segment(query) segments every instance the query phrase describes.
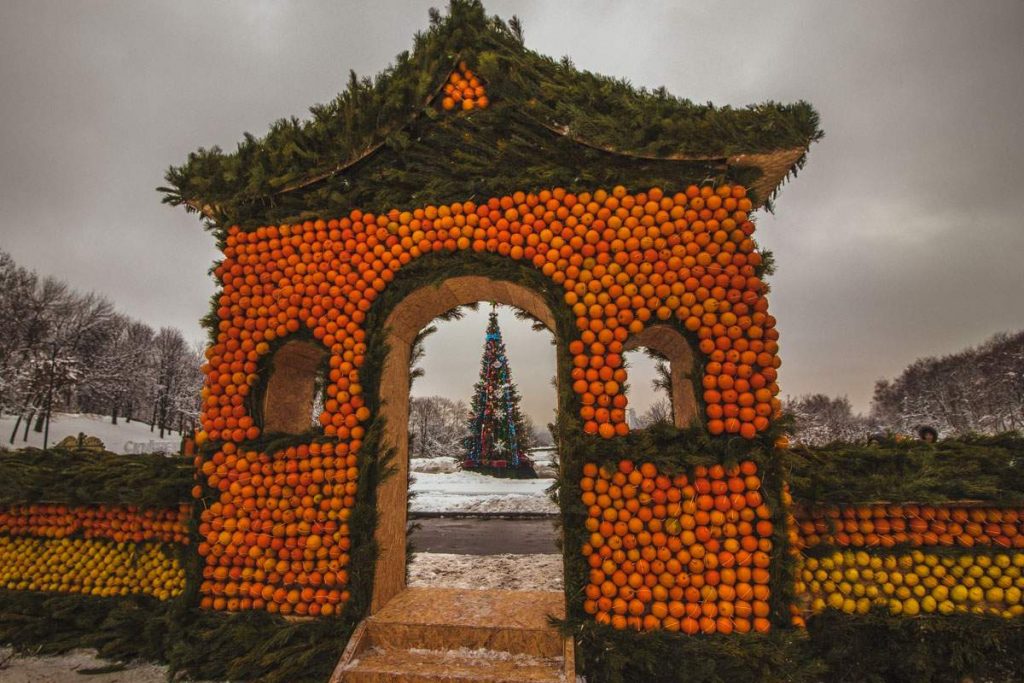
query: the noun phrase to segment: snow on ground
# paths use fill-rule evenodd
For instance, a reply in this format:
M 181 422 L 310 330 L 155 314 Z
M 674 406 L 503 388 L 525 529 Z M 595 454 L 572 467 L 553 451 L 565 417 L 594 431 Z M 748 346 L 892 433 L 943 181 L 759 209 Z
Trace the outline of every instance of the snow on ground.
M 563 591 L 563 575 L 562 556 L 555 554 L 540 554 L 466 555 L 435 553 L 414 553 L 409 566 L 409 587 L 434 586 L 467 589 L 492 589 L 532 591 Z
M 558 513 L 558 508 L 545 491 L 555 482 L 549 478 L 527 479 L 505 479 L 459 470 L 451 473 L 414 472 L 410 490 L 416 494 L 411 503 L 411 512 L 509 512 Z
M 0 679 L 5 683 L 46 683 L 76 681 L 87 681 L 91 683 L 164 683 L 167 679 L 167 667 L 146 663 L 135 663 L 126 665 L 122 670 L 108 673 L 91 673 L 91 670 L 97 670 L 112 666 L 111 662 L 98 658 L 94 650 L 74 650 L 63 655 L 53 656 L 13 656 L 11 648 L 0 648 Z
M 165 434 L 164 440 L 159 439 L 159 430 L 150 431 L 150 425 L 140 422 L 127 423 L 121 418 L 116 426 L 112 424 L 110 417 L 90 414 L 56 413 L 51 417 L 49 441 L 52 446 L 68 436 L 77 437 L 79 433 L 97 437 L 103 442 L 107 450 L 116 453 L 168 452 L 177 454 L 180 444 L 180 437 L 177 433 Z M 17 420 L 15 416 L 1 415 L 0 420 L 0 444 L 7 448 L 43 447 L 43 433 L 37 433 L 30 426 L 27 442 L 23 441 L 24 423 L 20 426 L 14 443 L 10 444 L 10 435 Z
M 433 458 L 410 458 L 410 472 L 416 473 L 447 474 L 457 472 L 459 468 L 458 464 L 454 458 L 448 457 L 437 457 Z

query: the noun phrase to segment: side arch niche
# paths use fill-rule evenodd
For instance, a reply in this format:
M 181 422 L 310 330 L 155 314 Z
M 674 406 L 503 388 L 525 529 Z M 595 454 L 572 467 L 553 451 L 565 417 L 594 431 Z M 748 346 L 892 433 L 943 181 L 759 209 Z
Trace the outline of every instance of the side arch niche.
M 557 360 L 556 376 L 561 377 L 566 369 L 555 317 L 543 296 L 522 285 L 481 276 L 462 276 L 448 279 L 438 286 L 429 285 L 413 291 L 398 303 L 388 315 L 384 327 L 388 351 L 380 380 L 380 402 L 379 415 L 384 421 L 384 452 L 393 448 L 390 464 L 394 471 L 379 484 L 377 495 L 377 523 L 375 538 L 378 548 L 370 613 L 375 613 L 406 587 L 407 515 L 409 467 L 408 455 L 409 382 L 409 363 L 412 346 L 418 333 L 437 317 L 456 307 L 481 301 L 494 302 L 515 307 L 540 320 L 554 334 Z
M 264 433 L 287 433 L 296 434 L 308 431 L 315 423 L 314 408 L 316 404 L 319 376 L 329 352 L 321 346 L 309 341 L 296 340 L 287 342 L 277 349 L 270 360 L 269 367 L 270 375 L 262 396 L 257 398 L 261 409 Z
M 676 427 L 683 428 L 702 424 L 699 405 L 697 401 L 694 383 L 701 375 L 695 366 L 695 356 L 692 348 L 685 338 L 678 330 L 666 325 L 651 325 L 635 335 L 631 335 L 623 345 L 624 351 L 631 351 L 641 348 L 648 348 L 665 357 L 669 363 L 671 375 L 671 401 L 673 412 L 673 422 Z

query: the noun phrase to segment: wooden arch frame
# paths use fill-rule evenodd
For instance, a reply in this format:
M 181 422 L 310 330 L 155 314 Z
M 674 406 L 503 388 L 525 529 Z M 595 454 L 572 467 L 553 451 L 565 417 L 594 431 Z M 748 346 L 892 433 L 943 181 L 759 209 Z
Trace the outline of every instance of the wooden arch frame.
M 269 361 L 270 375 L 260 400 L 263 432 L 268 433 L 283 433 L 298 434 L 308 431 L 311 427 L 317 375 L 329 353 L 327 349 L 317 343 L 297 339 L 288 341 L 275 351 Z
M 388 349 L 380 380 L 378 417 L 384 419 L 383 452 L 393 448 L 393 457 L 390 463 L 394 471 L 379 484 L 376 503 L 377 519 L 375 538 L 378 547 L 370 612 L 375 613 L 406 587 L 408 464 L 409 363 L 412 346 L 418 333 L 435 318 L 456 307 L 480 301 L 491 301 L 512 306 L 524 311 L 541 321 L 555 336 L 556 348 L 560 348 L 559 333 L 554 314 L 544 297 L 523 285 L 482 276 L 455 276 L 436 286 L 428 285 L 411 292 L 392 309 L 385 322 L 385 336 Z M 558 378 L 566 371 L 564 354 L 556 353 Z
M 695 355 L 692 348 L 683 335 L 675 328 L 663 324 L 648 326 L 638 334 L 631 336 L 624 344 L 624 351 L 631 351 L 643 347 L 650 348 L 668 359 L 671 373 L 671 401 L 673 409 L 673 422 L 676 427 L 685 428 L 695 425 L 702 425 L 702 418 L 693 381 L 703 375 L 695 366 Z

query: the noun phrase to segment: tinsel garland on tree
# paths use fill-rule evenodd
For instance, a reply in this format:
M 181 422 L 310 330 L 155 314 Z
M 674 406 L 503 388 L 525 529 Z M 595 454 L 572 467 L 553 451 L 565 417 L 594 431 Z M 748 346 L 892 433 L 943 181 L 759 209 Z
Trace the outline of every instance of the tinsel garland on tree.
M 466 453 L 462 464 L 463 468 L 497 476 L 537 477 L 526 451 L 529 436 L 525 431 L 518 390 L 513 382 L 499 324 L 495 305 L 489 317 L 479 382 L 474 387 L 468 436 L 465 441 Z

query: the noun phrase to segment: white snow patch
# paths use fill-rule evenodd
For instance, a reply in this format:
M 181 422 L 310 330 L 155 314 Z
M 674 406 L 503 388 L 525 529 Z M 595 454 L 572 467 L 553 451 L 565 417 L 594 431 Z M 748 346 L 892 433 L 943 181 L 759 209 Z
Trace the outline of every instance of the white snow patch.
M 526 512 L 557 513 L 559 508 L 550 498 L 546 491 L 555 481 L 549 478 L 527 479 L 503 479 L 477 473 L 459 470 L 449 473 L 414 472 L 410 490 L 416 494 L 411 503 L 411 512 Z
M 117 425 L 112 425 L 110 417 L 91 414 L 55 413 L 51 418 L 49 434 L 49 445 L 55 445 L 68 436 L 76 437 L 81 433 L 100 438 L 107 450 L 116 453 L 164 452 L 174 454 L 178 452 L 181 438 L 176 432 L 166 433 L 164 439 L 160 440 L 158 428 L 151 431 L 149 424 L 135 421 L 128 423 L 121 417 Z M 28 447 L 43 448 L 43 433 L 29 429 L 27 442 L 21 440 L 24 433 L 24 421 L 19 427 L 14 443 L 10 444 L 10 435 L 17 420 L 15 416 L 3 415 L 0 419 L 0 443 L 6 448 L 14 449 Z
M 416 655 L 427 656 L 442 660 L 461 660 L 471 662 L 508 662 L 516 666 L 560 666 L 564 658 L 558 657 L 543 657 L 522 653 L 492 650 L 483 648 L 475 649 L 464 647 L 454 649 L 444 650 L 435 650 L 423 648 L 409 648 L 409 652 Z
M 414 473 L 448 474 L 456 472 L 459 470 L 458 464 L 454 458 L 446 457 L 441 457 L 437 458 L 410 458 L 410 471 Z
M 419 552 L 413 555 L 408 568 L 408 586 L 413 587 L 429 586 L 466 589 L 493 589 L 519 591 L 554 591 L 559 592 L 563 590 L 563 566 L 561 554 L 533 554 L 469 555 Z
M 87 681 L 91 683 L 164 683 L 167 679 L 167 667 L 148 663 L 128 663 L 123 670 L 108 673 L 84 674 L 82 670 L 111 666 L 112 662 L 99 658 L 94 650 L 74 650 L 62 655 L 54 656 L 18 656 L 13 654 L 11 648 L 3 647 L 0 651 L 0 679 L 5 683 L 42 683 L 58 681 Z

